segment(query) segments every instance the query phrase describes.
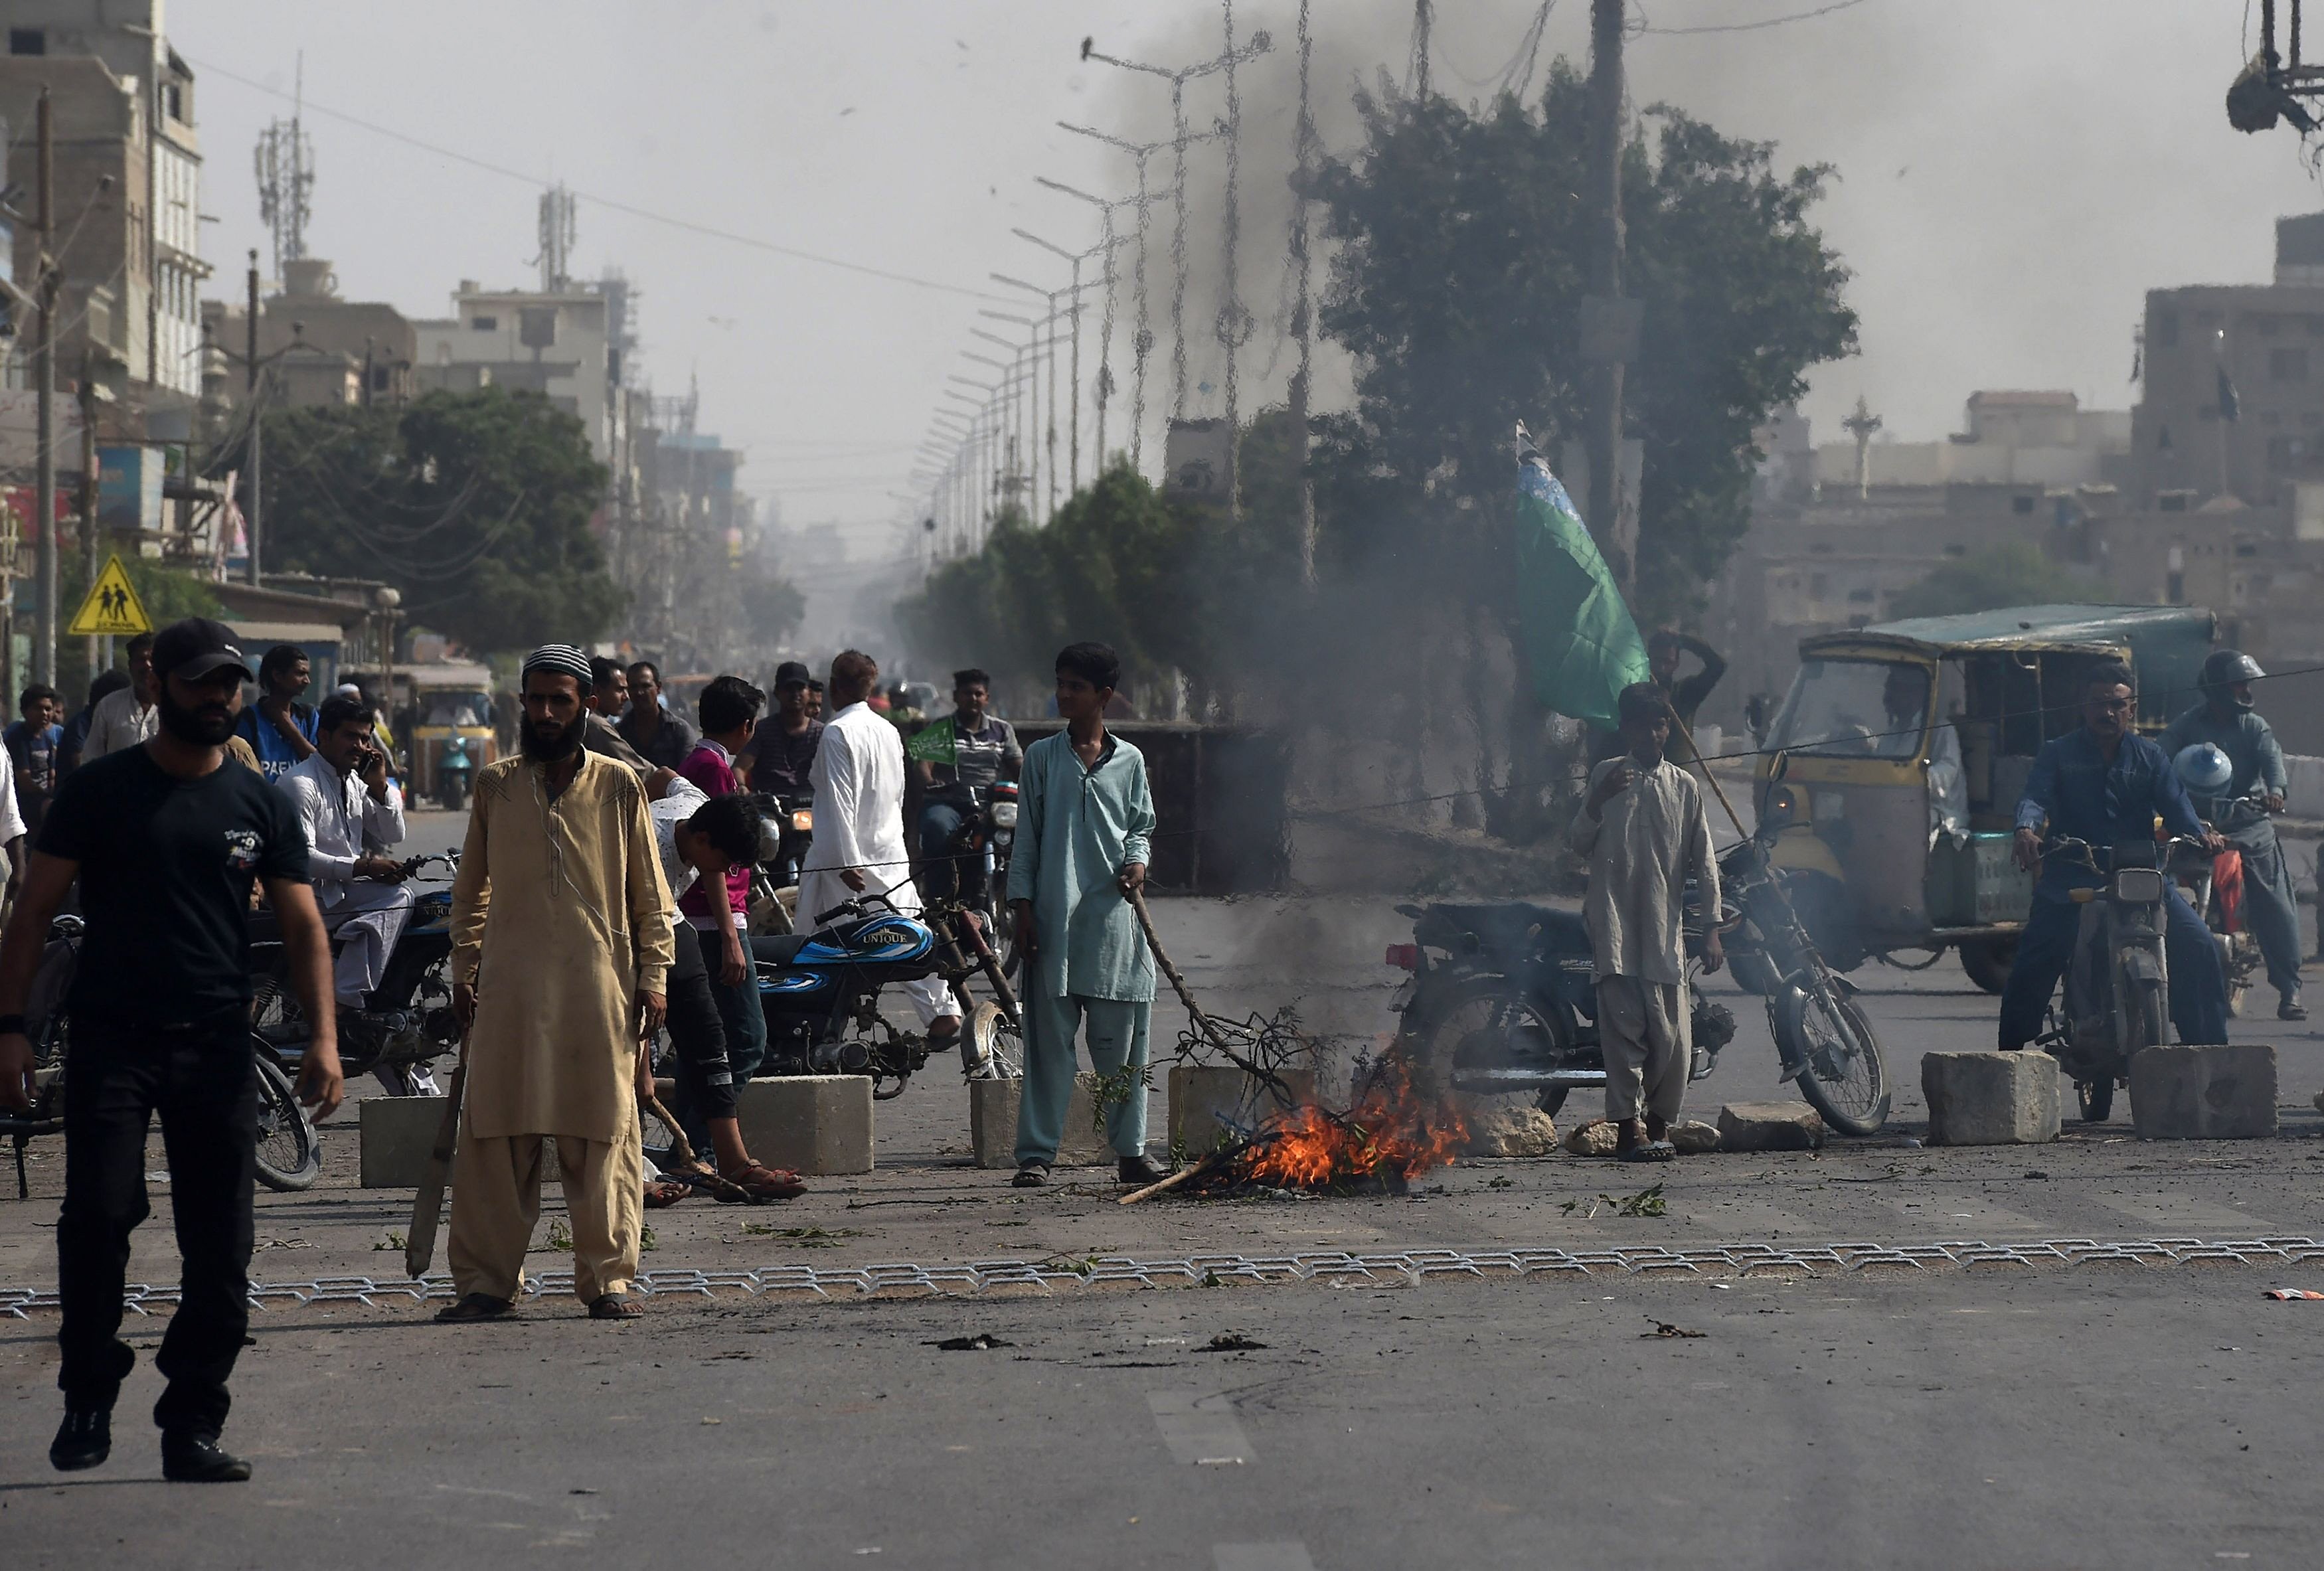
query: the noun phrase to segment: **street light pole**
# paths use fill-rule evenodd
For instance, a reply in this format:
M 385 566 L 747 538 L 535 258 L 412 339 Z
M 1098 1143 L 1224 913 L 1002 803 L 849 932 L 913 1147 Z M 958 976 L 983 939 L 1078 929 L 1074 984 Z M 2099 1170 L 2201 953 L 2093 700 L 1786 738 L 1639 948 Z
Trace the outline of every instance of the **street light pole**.
M 246 580 L 253 587 L 261 587 L 263 429 L 263 403 L 258 393 L 260 368 L 258 351 L 260 298 L 260 282 L 256 248 L 249 250 L 246 312 L 246 393 L 251 405 L 251 427 L 249 443 L 248 506 L 245 520 L 246 545 Z
M 36 627 L 35 677 L 42 684 L 53 685 L 56 681 L 59 595 L 55 504 L 54 420 L 54 335 L 59 270 L 51 248 L 54 239 L 52 116 L 50 96 L 44 87 L 37 102 L 37 226 L 40 236 L 39 303 L 35 347 L 37 400 L 35 481 Z

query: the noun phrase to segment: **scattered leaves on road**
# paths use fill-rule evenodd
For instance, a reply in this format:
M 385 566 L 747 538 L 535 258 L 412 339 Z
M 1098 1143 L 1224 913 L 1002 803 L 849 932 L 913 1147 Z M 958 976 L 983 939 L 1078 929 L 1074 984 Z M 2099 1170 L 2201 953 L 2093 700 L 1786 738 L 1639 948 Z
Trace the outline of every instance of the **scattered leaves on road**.
M 778 1227 L 771 1224 L 745 1222 L 742 1231 L 752 1236 L 772 1238 L 789 1247 L 803 1249 L 839 1248 L 845 1240 L 864 1235 L 860 1229 L 825 1229 L 819 1226 Z
M 957 1336 L 936 1341 L 925 1345 L 933 1345 L 943 1351 L 981 1351 L 1010 1347 L 1016 1345 L 986 1333 L 980 1333 L 971 1335 Z
M 383 1242 L 375 1242 L 372 1247 L 374 1252 L 392 1251 L 400 1252 L 407 1248 L 407 1236 L 400 1231 L 390 1230 L 385 1234 Z
M 1649 1318 L 1654 1328 L 1647 1332 L 1639 1334 L 1641 1339 L 1702 1339 L 1707 1334 L 1699 1331 L 1683 1328 L 1673 1324 Z
M 1268 1345 L 1237 1333 L 1224 1333 L 1213 1336 L 1209 1342 L 1194 1351 L 1202 1352 L 1243 1352 L 1267 1349 Z

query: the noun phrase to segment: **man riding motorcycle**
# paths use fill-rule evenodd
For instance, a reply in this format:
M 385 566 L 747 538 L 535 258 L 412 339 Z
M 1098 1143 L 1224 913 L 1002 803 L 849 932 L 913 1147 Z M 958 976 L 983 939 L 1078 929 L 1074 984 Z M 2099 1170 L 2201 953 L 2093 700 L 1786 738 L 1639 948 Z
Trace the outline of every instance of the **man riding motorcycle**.
M 2161 738 L 2162 747 L 2175 759 L 2188 748 L 2209 744 L 2223 752 L 2234 768 L 2227 782 L 2216 796 L 2196 796 L 2192 806 L 2241 853 L 2251 931 L 2258 940 L 2271 983 L 2280 993 L 2278 1019 L 2293 1022 L 2308 1018 L 2301 998 L 2301 947 L 2293 883 L 2269 815 L 2283 812 L 2289 781 L 2282 753 L 2267 722 L 2255 712 L 2252 683 L 2266 675 L 2253 658 L 2236 649 L 2219 649 L 2206 660 L 2200 680 L 2205 700 L 2177 718 Z M 2256 789 L 2264 811 L 2238 805 Z
M 2104 884 L 2104 876 L 2063 856 L 2043 857 L 2043 831 L 2103 847 L 2152 841 L 2157 815 L 2172 834 L 2197 838 L 2215 855 L 2227 843 L 2200 821 L 2167 753 L 2131 729 L 2135 705 L 2132 672 L 2121 662 L 2105 661 L 2090 669 L 2085 684 L 2083 727 L 2042 746 L 2016 809 L 2015 857 L 2019 867 L 2042 873 L 2002 999 L 1998 1032 L 2001 1050 L 2018 1050 L 2041 1033 L 2050 1001 L 2073 955 L 2080 918 L 2072 891 Z M 2166 887 L 2163 901 L 2171 1016 L 2181 1042 L 2225 1042 L 2227 1012 L 2226 983 L 2216 946 L 2207 927 L 2175 887 Z

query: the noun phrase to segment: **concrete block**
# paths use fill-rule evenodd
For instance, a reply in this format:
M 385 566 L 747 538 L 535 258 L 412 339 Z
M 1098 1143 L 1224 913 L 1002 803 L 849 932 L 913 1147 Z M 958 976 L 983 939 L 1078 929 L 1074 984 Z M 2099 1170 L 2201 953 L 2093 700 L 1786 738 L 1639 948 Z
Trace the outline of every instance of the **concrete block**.
M 2273 1137 L 2277 1132 L 2277 1058 L 2273 1045 L 2161 1045 L 2142 1050 L 2130 1061 L 2129 1091 L 2134 1123 L 2140 1139 L 2252 1139 Z
M 979 1168 L 1014 1169 L 1018 1116 L 1023 1084 L 1021 1079 L 970 1081 L 972 1142 Z M 1055 1165 L 1061 1167 L 1112 1166 L 1117 1157 L 1093 1128 L 1093 1090 L 1096 1077 L 1085 1072 L 1076 1076 Z
M 1167 1077 L 1169 1141 L 1193 1158 L 1206 1155 L 1229 1137 L 1225 1119 L 1240 1128 L 1252 1128 L 1280 1109 L 1281 1104 L 1265 1085 L 1233 1067 L 1173 1065 Z M 1281 1077 L 1297 1105 L 1315 1101 L 1314 1075 L 1309 1071 L 1285 1071 Z
M 1925 1053 L 1922 1061 L 1923 1091 L 1929 1109 L 1929 1141 L 1950 1145 L 1982 1145 L 2046 1142 L 2059 1138 L 2061 1114 L 2061 1081 L 2054 1058 L 2042 1052 L 1954 1051 Z
M 794 1169 L 803 1175 L 827 1176 L 866 1173 L 873 1169 L 873 1104 L 869 1076 L 776 1076 L 752 1080 L 738 1090 L 737 1114 L 742 1139 L 755 1159 L 767 1166 Z
M 423 1179 L 447 1104 L 443 1097 L 372 1097 L 356 1102 L 359 1154 L 359 1186 L 367 1188 L 417 1188 Z
M 1821 1147 L 1826 1129 L 1815 1109 L 1803 1102 L 1729 1104 L 1721 1107 L 1718 1121 L 1720 1151 L 1734 1152 L 1812 1150 Z

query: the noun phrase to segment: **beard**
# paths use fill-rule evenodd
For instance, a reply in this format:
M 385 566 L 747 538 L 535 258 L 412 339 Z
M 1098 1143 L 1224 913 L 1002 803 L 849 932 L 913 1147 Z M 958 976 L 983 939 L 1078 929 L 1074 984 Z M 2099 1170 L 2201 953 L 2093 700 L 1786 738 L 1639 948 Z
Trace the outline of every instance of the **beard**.
M 224 699 L 189 709 L 175 705 L 165 684 L 160 684 L 155 697 L 160 727 L 177 740 L 196 746 L 211 747 L 223 745 L 234 732 L 234 716 Z
M 556 763 L 569 757 L 580 747 L 585 717 L 577 716 L 575 722 L 552 734 L 537 729 L 529 715 L 520 715 L 520 740 L 521 754 L 530 761 L 543 763 Z

